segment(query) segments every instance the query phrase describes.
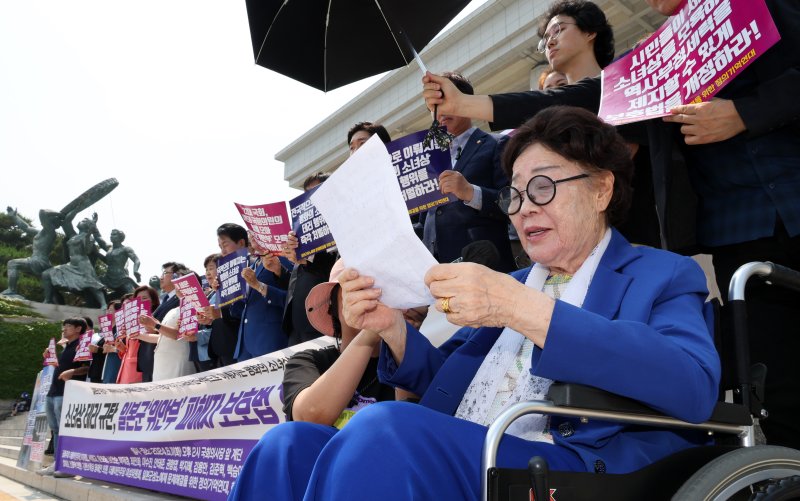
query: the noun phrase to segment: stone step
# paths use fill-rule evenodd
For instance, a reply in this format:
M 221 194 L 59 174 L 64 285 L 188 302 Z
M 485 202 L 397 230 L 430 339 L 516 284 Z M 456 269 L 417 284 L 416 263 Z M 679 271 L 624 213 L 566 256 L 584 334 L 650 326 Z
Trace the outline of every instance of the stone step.
M 22 445 L 23 440 L 23 436 L 4 436 L 0 435 L 0 446 L 16 446 L 18 447 Z
M 16 461 L 19 456 L 19 452 L 22 445 L 17 446 L 13 445 L 0 445 L 0 457 L 12 459 Z
M 1 421 L 0 422 L 0 435 L 12 435 L 6 431 L 9 430 L 20 430 L 24 431 L 27 425 L 28 412 L 25 412 L 13 417 L 9 417 Z
M 0 427 L 0 436 L 22 436 L 24 433 L 26 427 L 25 423 L 21 423 L 17 424 L 11 425 L 4 427 Z
M 153 501 L 186 499 L 186 498 L 120 485 L 82 477 L 59 478 L 38 475 L 34 472 L 16 467 L 16 460 L 0 457 L 0 475 L 4 476 L 32 488 L 69 501 Z

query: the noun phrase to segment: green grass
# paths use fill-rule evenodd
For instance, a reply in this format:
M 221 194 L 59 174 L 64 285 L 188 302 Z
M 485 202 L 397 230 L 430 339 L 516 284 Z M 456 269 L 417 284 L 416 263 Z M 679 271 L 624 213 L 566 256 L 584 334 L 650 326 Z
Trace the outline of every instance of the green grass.
M 59 323 L 37 322 L 26 324 L 20 324 L 4 322 L 0 314 L 0 357 L 3 369 L 3 376 L 0 380 L 0 399 L 14 399 L 23 391 L 32 392 L 37 373 L 42 369 L 42 353 L 52 337 L 60 338 L 61 327 Z

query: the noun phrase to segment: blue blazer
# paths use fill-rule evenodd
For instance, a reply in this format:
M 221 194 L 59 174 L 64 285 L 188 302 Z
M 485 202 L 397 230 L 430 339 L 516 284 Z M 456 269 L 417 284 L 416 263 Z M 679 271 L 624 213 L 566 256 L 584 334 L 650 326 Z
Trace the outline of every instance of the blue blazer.
M 273 352 L 287 347 L 287 337 L 282 331 L 281 327 L 286 298 L 286 291 L 278 286 L 278 278 L 270 271 L 262 266 L 260 259 L 255 268 L 257 278 L 260 282 L 267 283 L 268 291 L 266 297 L 259 292 L 252 289 L 248 289 L 245 299 L 231 304 L 231 314 L 241 318 L 236 349 L 233 357 L 239 361 L 243 348 L 252 355 L 258 356 Z M 280 263 L 285 264 L 282 257 Z
M 420 222 L 424 225 L 435 224 L 436 245 L 439 262 L 451 262 L 460 257 L 462 249 L 467 245 L 478 240 L 490 240 L 499 250 L 504 272 L 515 269 L 508 234 L 508 217 L 499 210 L 496 203 L 499 190 L 510 183 L 499 165 L 497 151 L 498 143 L 492 136 L 477 128 L 470 137 L 453 169 L 461 173 L 469 183 L 482 187 L 482 209 L 478 211 L 458 200 L 432 209 L 420 215 Z M 430 228 L 423 228 L 423 240 L 427 247 L 431 248 L 432 232 Z M 435 218 L 430 218 L 430 212 L 435 212 Z
M 720 363 L 704 312 L 704 301 L 707 296 L 706 281 L 701 269 L 692 259 L 656 249 L 631 246 L 615 229 L 608 248 L 600 262 L 581 309 L 557 300 L 544 349 L 534 347 L 531 374 L 559 381 L 590 385 L 640 401 L 668 415 L 692 422 L 702 422 L 710 416 L 717 399 L 720 376 Z M 463 328 L 438 349 L 409 325 L 404 359 L 398 367 L 386 346 L 382 347 L 379 365 L 380 380 L 423 396 L 421 404 L 451 415 L 455 413 L 467 388 L 484 358 L 502 332 L 500 328 Z M 590 472 L 600 460 L 608 473 L 623 473 L 638 469 L 678 450 L 708 442 L 708 437 L 698 432 L 665 430 L 594 420 L 584 424 L 577 419 L 552 416 L 551 427 L 554 443 L 579 453 Z M 530 268 L 512 274 L 522 282 L 527 278 Z

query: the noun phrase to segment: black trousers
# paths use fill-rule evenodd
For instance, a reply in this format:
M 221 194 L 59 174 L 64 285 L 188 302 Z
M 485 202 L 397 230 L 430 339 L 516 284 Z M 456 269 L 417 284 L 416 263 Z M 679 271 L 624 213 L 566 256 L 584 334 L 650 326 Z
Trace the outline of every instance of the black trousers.
M 755 277 L 748 284 L 745 293 L 747 308 L 751 363 L 761 362 L 767 365 L 765 405 L 770 417 L 760 422 L 769 443 L 800 449 L 800 293 L 768 284 Z M 784 226 L 779 219 L 773 237 L 743 243 L 706 249 L 713 257 L 718 285 L 723 297 L 726 301 L 730 279 L 740 265 L 753 261 L 770 261 L 800 271 L 800 236 L 789 237 Z M 722 322 L 723 332 L 730 332 L 730 318 L 723 317 Z

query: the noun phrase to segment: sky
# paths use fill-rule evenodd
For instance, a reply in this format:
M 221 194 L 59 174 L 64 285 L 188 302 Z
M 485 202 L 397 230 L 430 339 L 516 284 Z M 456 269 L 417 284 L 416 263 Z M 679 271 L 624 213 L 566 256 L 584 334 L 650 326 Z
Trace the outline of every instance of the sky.
M 283 181 L 283 164 L 273 159 L 275 154 L 379 79 L 377 75 L 326 94 L 254 64 L 244 0 L 143 0 L 135 2 L 96 0 L 2 0 L 0 8 L 0 205 L 16 208 L 39 227 L 38 209 L 58 210 L 96 183 L 114 176 L 120 185 L 108 196 L 76 217 L 75 223 L 97 211 L 99 228 L 106 240 L 114 227 L 126 232 L 126 242 L 140 257 L 143 278 L 159 273 L 163 262 L 179 261 L 201 272 L 204 257 L 217 250 L 215 228 L 225 222 L 242 223 L 233 203 L 258 204 L 288 200 L 300 193 Z M 473 1 L 455 22 L 480 5 L 484 1 Z

